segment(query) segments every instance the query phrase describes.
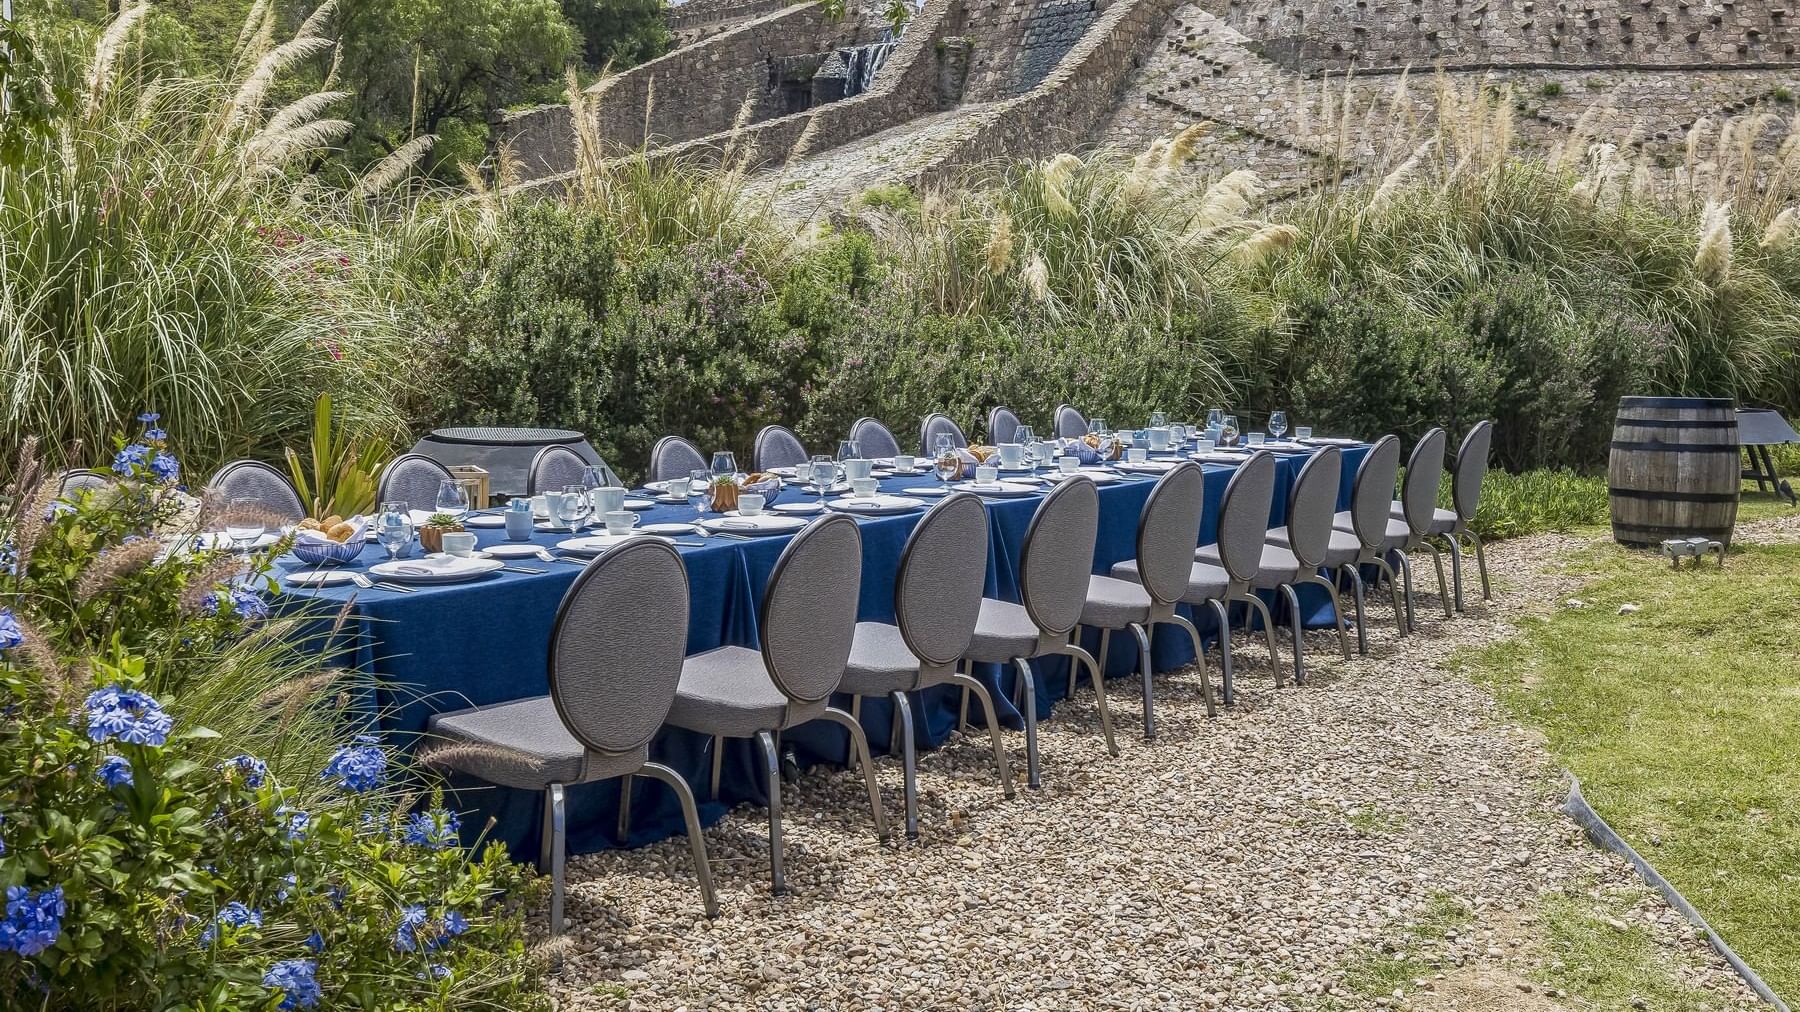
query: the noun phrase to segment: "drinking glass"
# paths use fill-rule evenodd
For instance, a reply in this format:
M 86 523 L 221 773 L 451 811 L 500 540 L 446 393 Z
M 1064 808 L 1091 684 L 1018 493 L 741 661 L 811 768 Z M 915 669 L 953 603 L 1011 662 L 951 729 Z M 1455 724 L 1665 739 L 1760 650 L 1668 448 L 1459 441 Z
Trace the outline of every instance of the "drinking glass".
M 1208 410 L 1207 419 L 1207 427 L 1210 429 L 1222 428 L 1226 416 L 1224 410 L 1218 407 L 1213 407 Z
M 1148 428 L 1162 428 L 1167 426 L 1166 416 L 1161 410 L 1153 410 L 1149 417 Z
M 1238 433 L 1237 418 L 1233 415 L 1224 415 L 1222 422 L 1219 442 L 1224 445 L 1234 445 Z
M 1311 439 L 1313 434 L 1310 426 L 1298 426 L 1295 431 L 1297 440 L 1305 441 Z
M 854 459 L 859 459 L 861 456 L 858 441 L 846 439 L 839 442 L 837 454 L 837 460 L 841 462 Z
M 698 516 L 703 517 L 710 502 L 712 484 L 714 473 L 706 469 L 695 469 L 690 472 L 687 488 L 687 492 L 690 502 L 696 509 Z
M 1170 427 L 1170 441 L 1172 448 L 1178 451 L 1184 449 L 1188 438 L 1187 426 L 1183 423 L 1173 423 Z
M 939 479 L 947 485 L 954 478 L 960 474 L 963 464 L 961 458 L 956 452 L 954 447 L 945 447 L 939 451 L 935 459 L 934 466 L 935 473 Z
M 577 532 L 584 528 L 592 514 L 593 505 L 583 484 L 570 484 L 563 488 L 562 516 L 572 532 Z
M 1287 430 L 1289 421 L 1284 411 L 1273 411 L 1270 416 L 1268 426 L 1269 433 L 1278 441 Z
M 384 502 L 381 506 L 376 522 L 377 541 L 386 551 L 390 561 L 397 559 L 400 551 L 411 543 L 413 534 L 412 525 L 409 517 L 407 504 L 402 502 Z
M 933 447 L 933 451 L 934 457 L 940 455 L 947 449 L 954 449 L 954 442 L 952 436 L 947 432 L 940 432 L 935 435 Z
M 232 550 L 248 552 L 253 544 L 266 531 L 266 522 L 262 509 L 256 499 L 240 498 L 230 500 L 224 513 L 225 531 L 232 544 Z
M 813 456 L 812 463 L 812 480 L 819 495 L 821 508 L 829 489 L 835 482 L 839 465 L 828 455 L 821 454 Z
M 1024 446 L 1024 456 L 1030 472 L 1035 472 L 1038 464 L 1037 446 L 1034 433 L 1031 427 L 1027 425 L 1019 425 L 1013 439 Z
M 435 503 L 435 512 L 445 514 L 457 519 L 469 511 L 470 505 L 468 487 L 464 481 L 456 479 L 443 479 L 440 483 Z
M 718 451 L 713 454 L 711 464 L 711 471 L 714 476 L 723 477 L 734 476 L 737 472 L 737 466 L 734 453 L 730 451 Z

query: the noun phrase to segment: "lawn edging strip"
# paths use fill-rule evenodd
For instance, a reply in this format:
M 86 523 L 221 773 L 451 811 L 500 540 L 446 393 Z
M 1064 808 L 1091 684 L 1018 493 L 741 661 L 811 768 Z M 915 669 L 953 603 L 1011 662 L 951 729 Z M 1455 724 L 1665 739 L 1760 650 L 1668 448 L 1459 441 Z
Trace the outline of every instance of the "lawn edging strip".
M 1648 883 L 1660 892 L 1667 902 L 1703 932 L 1709 943 L 1756 994 L 1780 1012 L 1792 1012 L 1787 1004 L 1737 954 L 1708 923 L 1695 907 L 1642 856 L 1615 832 L 1612 828 L 1585 800 L 1579 778 L 1565 770 L 1570 783 L 1568 795 L 1562 807 L 1563 812 L 1582 827 L 1590 839 L 1603 848 L 1625 857 Z

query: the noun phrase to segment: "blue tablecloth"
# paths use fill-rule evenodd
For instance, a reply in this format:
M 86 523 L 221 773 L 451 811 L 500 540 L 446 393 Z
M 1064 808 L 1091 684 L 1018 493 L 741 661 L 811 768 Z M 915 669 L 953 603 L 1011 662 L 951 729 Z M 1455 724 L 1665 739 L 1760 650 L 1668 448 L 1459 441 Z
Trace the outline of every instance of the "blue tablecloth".
M 410 594 L 342 587 L 297 592 L 296 603 L 338 609 L 348 600 L 350 629 L 357 644 L 343 660 L 371 677 L 381 728 L 400 746 L 415 743 L 430 714 L 547 693 L 546 652 L 557 605 L 579 571 L 575 566 L 526 560 L 517 564 L 547 570 L 541 574 L 499 573 L 471 583 L 421 588 Z M 687 652 L 696 653 L 724 645 L 758 646 L 757 602 L 787 537 L 747 541 L 715 539 L 700 547 L 680 547 L 691 587 Z M 682 831 L 680 812 L 670 791 L 653 785 L 639 788 L 629 840 L 616 839 L 618 781 L 572 787 L 568 792 L 570 849 L 578 853 L 626 844 L 639 845 Z M 708 797 L 711 769 L 709 738 L 666 727 L 651 747 L 653 758 L 678 770 L 693 784 L 708 824 L 737 802 L 766 800 L 751 741 L 727 741 L 719 797 Z M 541 795 L 458 780 L 450 804 L 466 812 L 463 824 L 471 842 L 493 816 L 490 838 L 504 841 L 520 857 L 537 854 Z M 860 519 L 864 561 L 858 614 L 865 621 L 893 621 L 893 581 L 906 540 L 921 513 L 908 516 Z M 1137 522 L 1154 480 L 1129 477 L 1100 488 L 1101 517 L 1092 571 L 1102 573 L 1135 555 Z M 991 527 L 986 594 L 1017 602 L 1017 568 L 1024 537 L 1041 495 L 988 502 Z M 914 708 L 920 744 L 933 747 L 950 736 L 961 691 L 942 687 L 922 693 Z M 802 763 L 845 761 L 848 741 L 842 729 L 820 721 L 784 733 Z M 1036 661 L 1038 717 L 1047 719 L 1066 684 L 1066 658 Z M 1219 500 L 1234 468 L 1205 465 L 1205 514 L 1199 542 L 1210 545 L 1216 537 Z M 1161 628 L 1152 643 L 1156 670 L 1180 668 L 1194 660 L 1190 642 L 1179 630 Z M 891 705 L 871 697 L 863 701 L 860 718 L 877 753 L 890 748 Z M 1012 674 L 990 665 L 984 673 L 1004 723 L 1017 730 L 1023 721 L 1009 701 Z M 1281 456 L 1270 526 L 1284 524 L 1289 488 L 1305 457 Z M 1308 625 L 1331 625 L 1328 597 L 1320 588 L 1302 588 Z M 1130 636 L 1118 636 L 1106 664 L 1108 675 L 1124 675 L 1136 667 Z M 660 505 L 643 513 L 644 523 L 693 521 L 692 506 Z M 1346 449 L 1340 507 L 1346 509 L 1352 476 L 1366 448 Z M 884 479 L 886 493 L 937 484 L 929 476 Z M 385 557 L 373 544 L 353 566 L 360 568 Z M 1209 609 L 1196 618 L 1209 640 L 1216 633 Z M 503 531 L 479 530 L 483 547 L 504 540 Z M 569 535 L 538 534 L 532 540 L 548 548 Z M 810 497 L 788 488 L 774 501 L 793 502 Z M 1120 733 L 1130 733 L 1130 718 L 1120 721 Z M 1089 650 L 1098 643 L 1090 629 Z

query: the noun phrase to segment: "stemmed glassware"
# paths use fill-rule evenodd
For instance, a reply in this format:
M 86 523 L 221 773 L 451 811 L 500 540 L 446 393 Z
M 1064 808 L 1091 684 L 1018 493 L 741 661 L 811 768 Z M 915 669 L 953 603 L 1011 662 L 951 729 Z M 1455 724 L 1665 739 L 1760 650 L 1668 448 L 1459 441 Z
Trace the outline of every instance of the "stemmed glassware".
M 1268 431 L 1275 440 L 1280 440 L 1283 434 L 1288 430 L 1288 420 L 1285 412 L 1277 410 L 1271 413 L 1268 425 Z
M 1148 428 L 1162 428 L 1167 427 L 1166 416 L 1161 410 L 1153 410 L 1149 417 Z
M 249 552 L 255 541 L 266 532 L 266 520 L 258 501 L 250 498 L 239 498 L 230 500 L 224 513 L 225 533 L 231 542 L 233 551 Z
M 938 432 L 935 436 L 932 449 L 934 458 L 939 457 L 947 449 L 951 450 L 955 448 L 952 436 L 947 432 Z
M 1033 429 L 1028 425 L 1021 424 L 1016 430 L 1014 441 L 1022 444 L 1024 458 L 1031 473 L 1035 473 L 1038 465 L 1037 445 Z
M 737 470 L 737 466 L 734 453 L 730 451 L 718 451 L 713 454 L 711 464 L 711 472 L 716 477 L 735 477 Z
M 376 521 L 377 542 L 386 550 L 390 561 L 396 560 L 401 550 L 411 543 L 413 530 L 406 503 L 396 501 L 382 502 Z
M 593 512 L 593 505 L 585 486 L 581 484 L 572 484 L 564 487 L 562 498 L 562 515 L 571 532 L 579 532 L 587 523 Z
M 846 461 L 860 458 L 860 448 L 857 441 L 848 439 L 840 441 L 837 452 L 837 459 L 840 463 Z
M 1213 407 L 1208 410 L 1207 419 L 1207 428 L 1213 430 L 1222 428 L 1226 417 L 1223 409 L 1218 407 Z
M 1227 446 L 1235 445 L 1235 441 L 1238 434 L 1237 420 L 1234 415 L 1223 415 L 1222 424 L 1219 439 L 1220 444 Z
M 954 447 L 946 442 L 940 446 L 935 458 L 934 465 L 935 474 L 947 486 L 950 481 L 961 473 L 963 464 L 962 459 L 957 453 Z
M 821 508 L 823 508 L 828 489 L 835 484 L 839 465 L 828 455 L 820 454 L 812 457 L 812 480 L 818 492 Z
M 695 507 L 698 519 L 703 518 L 711 498 L 711 488 L 714 472 L 706 469 L 695 469 L 690 472 L 687 487 L 687 493 L 690 503 Z
M 461 518 L 470 508 L 469 490 L 465 481 L 457 479 L 444 479 L 440 483 L 435 503 L 435 512 L 449 515 L 454 518 Z

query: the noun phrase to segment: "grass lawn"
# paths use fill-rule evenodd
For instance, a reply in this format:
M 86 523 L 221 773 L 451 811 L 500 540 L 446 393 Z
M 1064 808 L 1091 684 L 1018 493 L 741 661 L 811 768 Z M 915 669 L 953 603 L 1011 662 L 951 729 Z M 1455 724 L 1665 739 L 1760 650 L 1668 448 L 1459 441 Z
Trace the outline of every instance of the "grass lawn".
M 1586 582 L 1570 595 L 1586 603 L 1525 621 L 1519 636 L 1468 656 L 1472 672 L 1525 721 L 1542 729 L 1555 756 L 1581 779 L 1589 802 L 1695 904 L 1730 945 L 1788 1000 L 1800 999 L 1800 546 L 1739 546 L 1723 571 L 1711 564 L 1677 573 L 1658 557 L 1597 543 L 1566 564 Z M 1792 513 L 1765 497 L 1747 496 L 1742 520 Z M 1606 981 L 1589 981 L 1582 990 L 1608 990 Z

